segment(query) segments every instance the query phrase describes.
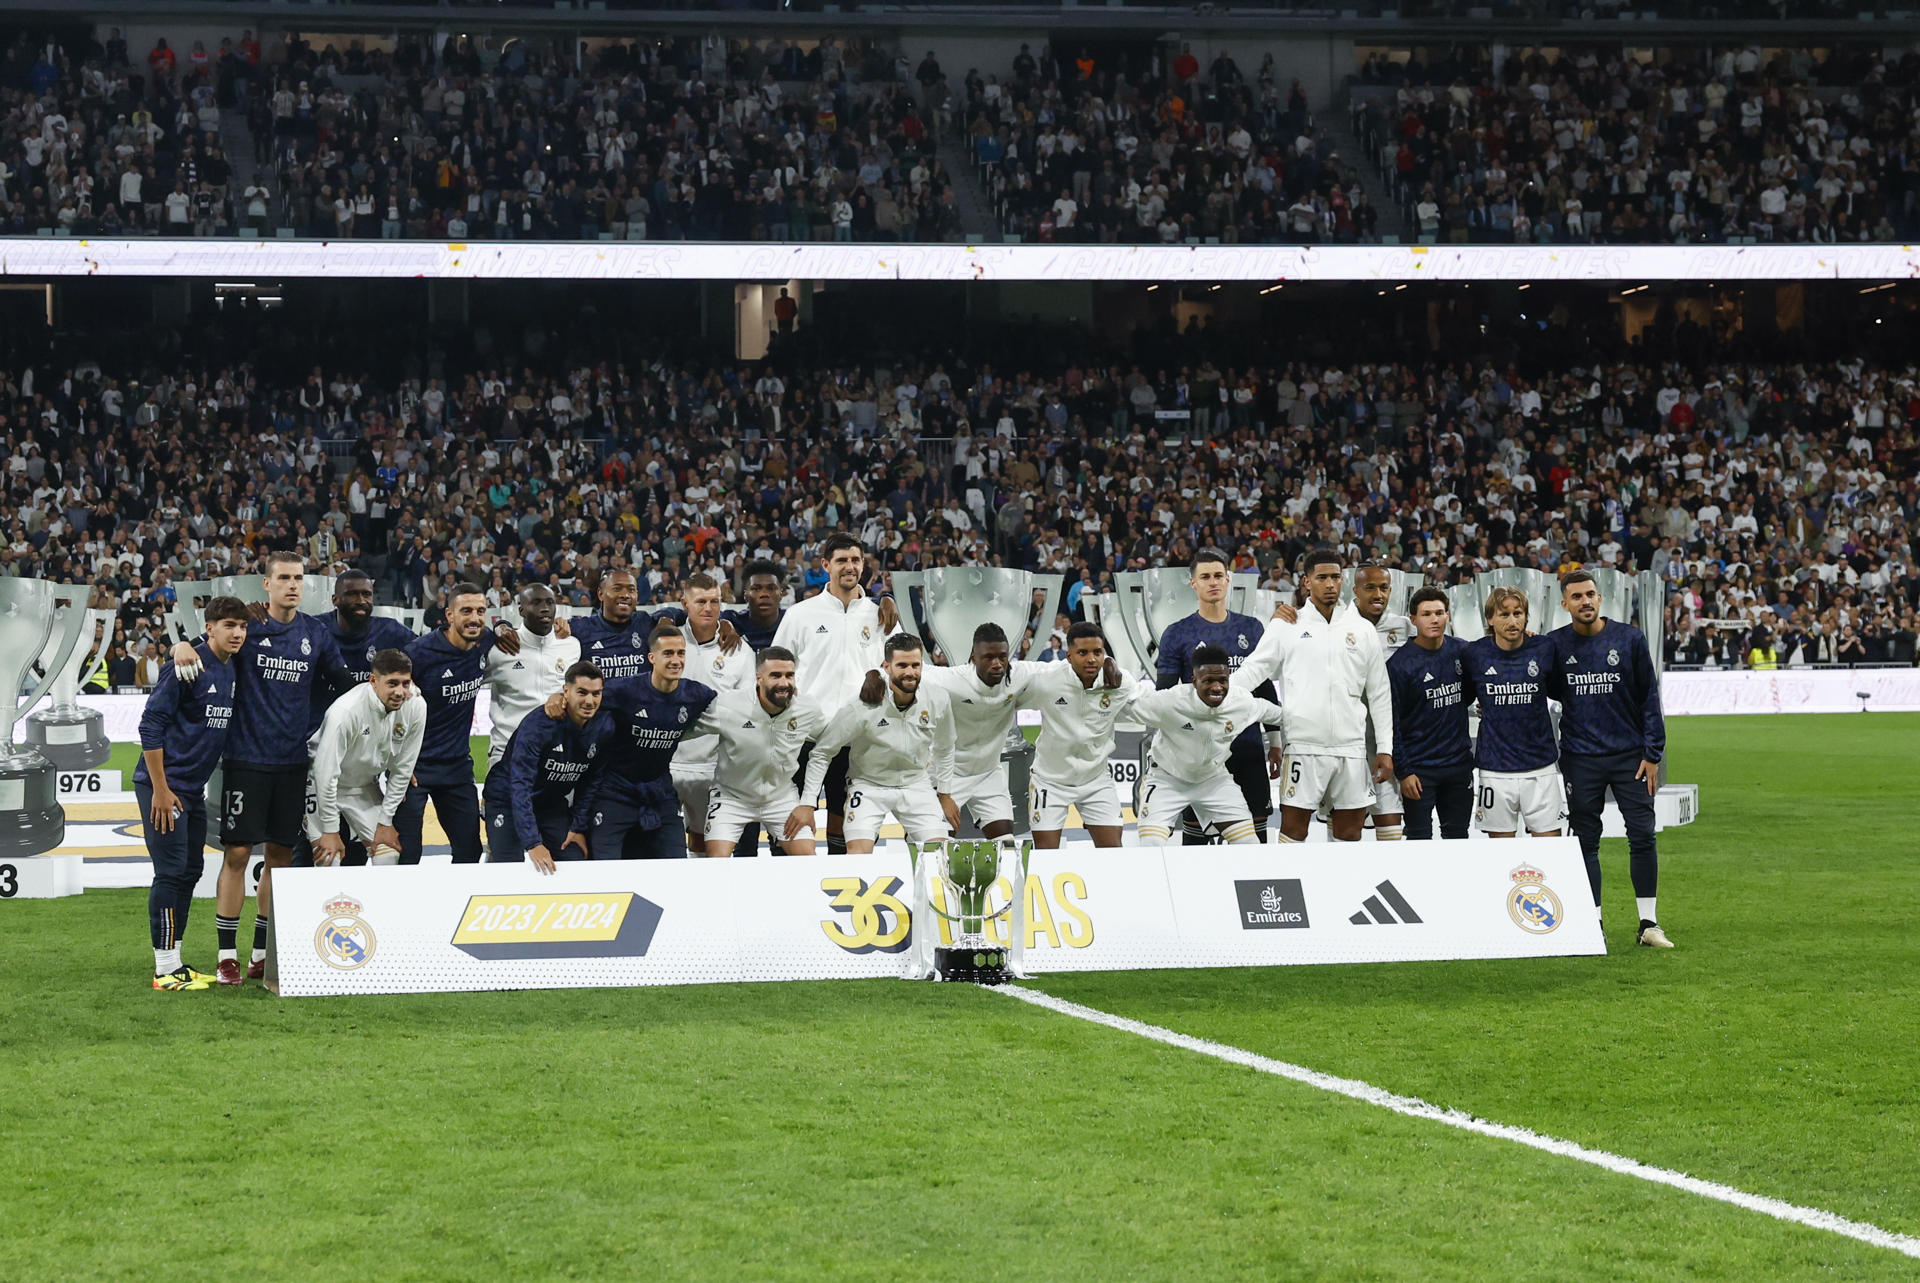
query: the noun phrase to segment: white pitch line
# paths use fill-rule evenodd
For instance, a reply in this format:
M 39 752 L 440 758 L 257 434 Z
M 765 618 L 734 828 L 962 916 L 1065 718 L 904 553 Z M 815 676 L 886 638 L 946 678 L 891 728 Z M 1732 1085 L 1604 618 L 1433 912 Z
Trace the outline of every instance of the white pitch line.
M 1034 989 L 999 985 L 997 991 L 1031 1005 L 1284 1078 L 1413 1117 L 1430 1120 L 1465 1131 L 1509 1141 L 1650 1182 L 1665 1185 L 1781 1220 L 1842 1235 L 1878 1247 L 1920 1259 L 1920 1239 L 1849 1219 L 1824 1210 L 1796 1205 L 1517 1127 L 1488 1121 L 1458 1110 L 1442 1108 L 1418 1098 L 1396 1094 L 1358 1080 L 1338 1077 L 1234 1047 L 1148 1024 L 1065 1000 Z

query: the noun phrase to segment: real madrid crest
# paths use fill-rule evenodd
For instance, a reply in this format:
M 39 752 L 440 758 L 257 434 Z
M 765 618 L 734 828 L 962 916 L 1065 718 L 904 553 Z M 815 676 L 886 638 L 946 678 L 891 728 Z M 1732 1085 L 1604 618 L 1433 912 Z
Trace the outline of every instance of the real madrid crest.
M 1529 659 L 1527 666 L 1527 670 L 1529 677 L 1538 677 L 1538 666 L 1535 660 Z
M 1348 632 L 1345 639 L 1347 645 L 1352 646 L 1356 644 L 1356 638 L 1354 633 Z
M 311 655 L 311 643 L 308 638 L 302 637 L 300 647 L 302 655 Z
M 716 657 L 712 663 L 712 671 L 717 673 L 723 670 L 725 661 L 723 657 Z
M 1107 710 L 1111 705 L 1111 693 L 1103 692 L 1100 698 L 1100 707 Z
M 1234 723 L 1231 719 L 1224 721 L 1224 728 L 1226 732 L 1231 733 L 1234 731 Z
M 930 720 L 929 711 L 922 709 L 919 714 L 919 720 L 922 725 L 927 725 Z
M 1563 919 L 1563 907 L 1557 895 L 1545 886 L 1543 872 L 1523 864 L 1509 872 L 1514 885 L 1507 895 L 1507 909 L 1514 923 L 1531 934 L 1544 935 L 1557 930 Z
M 644 644 L 642 636 L 639 631 L 634 631 L 630 638 L 632 646 L 637 649 L 642 648 Z
M 1608 653 L 1607 661 L 1609 665 L 1617 665 L 1619 661 L 1617 649 L 1610 649 Z
M 681 706 L 677 711 L 677 719 L 680 724 L 684 724 L 687 720 L 688 715 L 685 706 Z
M 324 917 L 315 933 L 315 948 L 321 961 L 334 969 L 351 970 L 363 966 L 372 958 L 376 947 L 375 931 L 360 917 L 363 905 L 349 896 L 339 895 L 323 904 Z
M 797 718 L 790 718 L 788 722 L 788 730 L 797 730 Z
M 861 640 L 863 643 L 871 641 L 872 629 L 870 625 L 863 625 L 861 632 Z

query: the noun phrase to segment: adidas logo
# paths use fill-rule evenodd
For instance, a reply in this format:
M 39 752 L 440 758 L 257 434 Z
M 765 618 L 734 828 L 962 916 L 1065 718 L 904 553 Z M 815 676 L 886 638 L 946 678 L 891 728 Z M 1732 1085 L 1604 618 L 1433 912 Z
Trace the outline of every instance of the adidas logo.
M 449 668 L 443 670 L 442 677 L 444 679 L 451 679 L 453 676 L 451 669 Z
M 636 715 L 638 720 L 650 720 L 648 710 L 642 708 L 637 710 Z
M 1423 921 L 1390 881 L 1384 881 L 1376 885 L 1377 895 L 1369 896 L 1362 902 L 1362 911 L 1352 914 L 1348 921 L 1355 925 L 1387 925 L 1418 924 Z
M 524 670 L 524 665 L 521 661 L 516 661 L 513 666 L 515 671 Z
M 598 651 L 602 649 L 604 644 L 602 641 L 596 640 L 593 644 L 592 649 Z
M 1182 730 L 1191 731 L 1195 729 L 1194 724 L 1189 721 L 1182 724 Z
M 261 649 L 271 649 L 271 638 L 262 638 L 260 645 Z
M 888 720 L 882 717 L 877 724 L 880 727 L 885 727 L 889 726 Z
M 1056 699 L 1056 706 L 1067 706 L 1069 701 L 1063 696 Z
M 969 697 L 963 697 L 962 704 L 972 705 L 975 702 Z
M 1485 675 L 1490 676 L 1497 676 L 1497 669 L 1493 666 L 1489 666 L 1486 671 Z
M 742 729 L 755 729 L 754 723 L 750 721 L 747 721 L 742 724 Z
M 823 634 L 827 634 L 830 630 L 824 625 L 819 625 L 816 629 L 816 635 Z
M 1422 681 L 1429 681 L 1434 680 L 1433 674 L 1430 672 L 1423 672 Z
M 1568 666 L 1574 666 L 1578 664 L 1577 656 L 1569 655 L 1567 658 L 1566 662 Z

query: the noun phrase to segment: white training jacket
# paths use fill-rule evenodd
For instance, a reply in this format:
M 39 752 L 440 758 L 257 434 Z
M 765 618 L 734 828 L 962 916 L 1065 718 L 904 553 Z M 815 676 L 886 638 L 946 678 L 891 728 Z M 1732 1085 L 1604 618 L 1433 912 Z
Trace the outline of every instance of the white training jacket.
M 697 681 L 722 694 L 753 685 L 754 652 L 742 642 L 731 653 L 721 650 L 717 629 L 713 639 L 703 644 L 695 640 L 690 626 L 683 625 L 681 630 L 686 639 L 687 651 L 684 679 Z M 675 779 L 713 778 L 718 742 L 714 737 L 682 738 L 671 761 L 671 773 Z
M 342 826 L 343 813 L 352 824 L 351 835 L 368 842 L 375 826 L 390 825 L 405 796 L 423 743 L 427 712 L 426 700 L 417 694 L 397 710 L 389 713 L 370 683 L 361 683 L 334 701 L 309 743 L 311 788 L 316 797 L 315 823 L 320 834 L 348 832 Z M 369 794 L 382 791 L 377 809 L 368 804 Z
M 798 695 L 830 710 L 858 701 L 858 693 L 868 671 L 882 667 L 886 635 L 880 625 L 878 604 L 864 594 L 845 606 L 826 589 L 788 609 L 777 630 L 772 644 L 789 649 L 795 654 Z
M 490 765 L 501 759 L 515 730 L 533 708 L 543 705 L 547 698 L 563 689 L 565 671 L 580 659 L 580 642 L 574 638 L 559 639 L 551 631 L 543 637 L 524 627 L 518 630 L 522 645 L 517 655 L 507 656 L 496 646 L 488 652 L 485 662 L 491 701 Z
M 855 781 L 887 788 L 907 788 L 930 782 L 937 793 L 949 793 L 954 771 L 954 722 L 946 694 L 922 686 L 906 709 L 898 706 L 890 686 L 877 707 L 871 707 L 854 698 L 841 706 L 817 740 L 809 758 L 803 798 L 817 799 L 832 759 L 842 747 L 850 748 L 849 785 Z
M 1365 759 L 1369 714 L 1380 754 L 1393 752 L 1393 716 L 1383 650 L 1377 628 L 1349 605 L 1338 606 L 1330 622 L 1309 602 L 1292 625 L 1277 618 L 1268 621 L 1260 644 L 1230 679 L 1233 687 L 1247 692 L 1271 676 L 1282 699 L 1286 747 L 1290 753 Z
M 1033 777 L 1065 789 L 1088 787 L 1107 774 L 1113 751 L 1113 727 L 1141 692 L 1141 687 L 1125 682 L 1117 688 L 1109 688 L 1097 672 L 1092 687 L 1084 686 L 1068 660 L 1064 659 L 1045 664 L 1023 684 L 1017 699 L 1020 707 L 1040 710 L 1042 720 L 1031 771 Z
M 777 801 L 799 804 L 793 779 L 803 745 L 818 738 L 826 730 L 827 716 L 819 706 L 797 697 L 785 711 L 770 713 L 761 701 L 755 684 L 723 691 L 688 729 L 680 751 L 696 736 L 713 749 L 713 774 L 722 795 L 762 805 Z M 751 663 L 751 652 L 746 652 L 743 663 Z
M 1183 782 L 1202 783 L 1219 777 L 1224 771 L 1233 740 L 1257 720 L 1270 728 L 1282 726 L 1284 714 L 1279 705 L 1231 687 L 1219 707 L 1208 707 L 1189 682 L 1158 691 L 1152 682 L 1140 682 L 1129 714 L 1157 732 L 1149 751 L 1149 768 Z
M 1385 612 L 1374 627 L 1381 641 L 1384 656 L 1390 657 L 1413 636 L 1412 621 L 1408 615 Z
M 1014 724 L 1020 691 L 1036 675 L 1046 670 L 1050 665 L 1014 660 L 999 686 L 988 686 L 980 680 L 972 662 L 950 667 L 922 664 L 922 689 L 936 689 L 947 695 L 955 725 L 954 773 L 957 777 L 966 778 L 999 771 L 1005 741 Z

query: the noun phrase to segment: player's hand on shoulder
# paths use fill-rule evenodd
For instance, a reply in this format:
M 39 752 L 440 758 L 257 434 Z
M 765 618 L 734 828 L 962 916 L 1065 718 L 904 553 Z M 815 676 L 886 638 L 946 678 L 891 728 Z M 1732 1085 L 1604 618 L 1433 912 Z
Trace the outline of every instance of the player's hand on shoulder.
M 878 706 L 887 689 L 887 682 L 883 674 L 878 670 L 869 670 L 860 690 L 859 696 L 862 703 L 871 706 Z
M 894 598 L 887 596 L 880 599 L 878 605 L 880 627 L 883 633 L 891 632 L 899 622 L 899 612 L 897 604 Z
M 1110 689 L 1117 689 L 1123 684 L 1124 678 L 1116 659 L 1109 655 L 1104 662 L 1102 672 L 1104 685 Z
M 501 622 L 495 628 L 496 643 L 500 651 L 508 657 L 519 653 L 522 643 L 519 633 L 511 623 Z
M 720 620 L 715 636 L 723 653 L 731 653 L 739 649 L 743 643 L 743 639 L 731 621 L 727 621 L 724 617 Z
M 1271 617 L 1288 624 L 1296 623 L 1298 619 L 1298 613 L 1295 606 L 1284 601 L 1277 601 Z
M 566 715 L 566 709 L 565 696 L 563 692 L 556 692 L 545 701 L 543 708 L 548 717 L 557 720 Z
M 571 637 L 572 631 L 568 619 L 563 616 L 556 615 L 553 625 L 553 635 L 560 640 L 566 640 Z

